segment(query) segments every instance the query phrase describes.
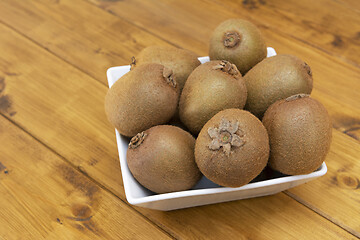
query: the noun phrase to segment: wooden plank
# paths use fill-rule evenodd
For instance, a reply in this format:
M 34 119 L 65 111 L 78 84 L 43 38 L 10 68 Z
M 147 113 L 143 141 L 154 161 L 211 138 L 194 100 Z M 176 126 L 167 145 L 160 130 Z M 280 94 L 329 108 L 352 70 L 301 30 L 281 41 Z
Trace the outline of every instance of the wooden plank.
M 256 0 L 240 0 L 236 1 L 226 0 L 206 0 L 202 3 L 197 2 L 175 1 L 171 2 L 167 1 L 153 1 L 145 3 L 138 1 L 125 2 L 121 1 L 112 1 L 90 0 L 103 8 L 129 19 L 133 19 L 138 17 L 147 19 L 149 24 L 153 25 L 153 28 L 166 27 L 173 22 L 173 17 L 180 18 L 191 17 L 184 22 L 189 28 L 187 22 L 191 21 L 197 23 L 197 13 L 193 16 L 190 12 L 184 17 L 183 12 L 195 7 L 199 11 L 217 15 L 224 11 L 228 12 L 227 18 L 240 16 L 262 25 L 263 28 L 267 28 L 272 32 L 284 35 L 288 38 L 297 39 L 337 57 L 342 59 L 356 66 L 360 67 L 360 60 L 358 57 L 360 54 L 360 23 L 359 12 L 349 8 L 349 4 L 339 1 L 320 0 L 316 1 L 307 0 L 301 1 L 292 0 L 288 1 L 274 0 L 270 1 Z M 161 16 L 169 14 L 169 18 L 161 22 L 147 17 L 150 15 L 145 13 L 149 8 L 150 12 L 157 8 Z M 144 8 L 138 8 L 138 6 L 143 4 Z M 143 22 L 140 20 L 134 20 L 138 22 Z M 202 23 L 207 19 L 202 19 Z M 177 28 L 173 31 L 179 31 Z M 198 30 L 192 34 L 198 33 Z M 147 16 L 143 16 L 144 12 Z
M 93 239 L 97 238 L 110 239 L 167 239 L 166 235 L 143 219 L 143 217 L 74 169 L 66 162 L 0 116 L 0 141 L 4 144 L 0 145 L 1 160 L 0 187 L 1 200 L 0 209 L 0 237 L 7 239 Z M 209 239 L 216 239 L 221 236 L 226 237 L 265 239 L 274 234 L 281 238 L 293 239 L 314 237 L 352 239 L 350 234 L 283 194 L 274 196 L 243 201 L 164 213 L 156 211 L 147 211 L 148 215 L 159 219 L 163 225 L 176 233 L 178 237 L 184 238 Z M 284 228 L 288 223 L 288 216 L 297 216 L 288 227 Z M 312 232 L 312 226 L 316 226 L 316 232 Z M 250 222 L 239 225 L 239 222 Z M 209 229 L 209 224 L 215 225 Z
M 360 146 L 358 142 L 342 133 L 334 129 L 333 134 L 333 140 L 330 152 L 326 159 L 328 169 L 328 173 L 324 176 L 318 179 L 291 189 L 285 192 L 289 196 L 323 216 L 323 217 L 340 226 L 358 238 L 360 238 L 359 214 L 360 184 L 358 173 L 360 172 L 360 164 L 359 160 Z M 186 225 L 189 232 L 196 231 L 194 232 L 202 231 L 203 221 L 212 226 L 214 217 L 228 219 L 228 217 L 235 218 L 240 223 L 246 222 L 249 218 L 244 208 L 251 210 L 252 214 L 260 214 L 255 218 L 262 219 L 263 215 L 271 221 L 277 221 L 276 217 L 270 216 L 275 212 L 278 214 L 285 213 L 287 218 L 289 213 L 287 207 L 284 210 L 281 206 L 277 211 L 277 204 L 287 206 L 285 197 L 284 199 L 281 193 L 274 196 L 252 199 L 220 204 L 193 209 L 188 209 L 186 213 L 179 212 L 176 216 L 186 222 Z M 231 230 L 225 227 L 223 231 L 234 231 L 245 232 L 249 225 L 242 229 L 239 225 L 234 225 L 226 220 Z M 222 225 L 217 228 L 215 226 L 205 230 L 209 236 L 216 235 L 219 231 L 222 235 Z M 172 220 L 164 217 L 162 213 L 161 217 L 166 219 L 168 223 L 166 226 L 172 226 L 168 231 L 177 232 L 178 227 Z M 250 239 L 267 238 L 262 235 L 251 236 L 251 234 L 245 236 Z M 300 216 L 291 213 L 291 221 Z M 303 229 L 317 232 L 309 224 L 309 228 Z M 156 216 L 156 212 L 144 213 L 147 215 Z M 306 237 L 298 235 L 298 239 L 306 239 Z M 263 222 L 259 220 L 262 224 L 267 225 L 267 221 Z M 290 233 L 294 231 L 298 233 L 298 229 L 289 231 Z M 238 213 L 238 205 L 242 207 Z M 314 240 L 318 238 L 322 239 L 324 237 L 314 237 Z M 274 229 L 269 226 L 264 229 Z M 260 206 L 261 210 L 254 210 Z M 291 227 L 287 224 L 285 224 L 286 228 Z M 261 234 L 267 234 L 265 230 Z M 273 198 L 277 199 L 273 203 Z M 186 215 L 192 215 L 188 218 Z M 205 213 L 205 217 L 201 215 Z
M 357 0 L 340 0 L 342 4 L 343 4 L 348 8 L 352 10 L 358 12 L 356 13 L 360 14 L 360 2 Z
M 131 56 L 136 54 L 145 46 L 156 44 L 166 45 L 168 43 L 142 31 L 127 22 L 82 1 L 73 2 L 69 0 L 55 1 L 38 0 L 26 5 L 26 2 L 5 0 L 0 2 L 0 19 L 88 74 L 105 83 L 104 73 L 109 66 L 127 64 Z M 182 47 L 191 49 L 201 55 L 207 55 L 208 41 L 211 32 L 219 22 L 231 17 L 246 17 L 229 11 L 214 4 L 210 4 L 197 1 L 195 5 L 185 1 L 163 3 L 159 1 L 151 2 L 147 1 L 113 2 L 106 1 L 99 4 L 115 14 L 172 42 Z M 265 33 L 268 45 L 273 46 L 280 53 L 289 53 L 297 55 L 309 63 L 313 70 L 315 81 L 314 97 L 324 103 L 334 120 L 334 127 L 358 139 L 360 134 L 358 129 L 360 122 L 359 116 L 360 94 L 357 90 L 360 86 L 360 70 L 333 57 L 329 56 L 325 53 L 309 47 L 305 44 L 295 40 L 290 40 L 278 34 L 274 34 L 272 30 L 260 24 L 261 29 Z M 63 15 L 71 16 L 71 22 L 64 21 Z M 86 28 L 81 24 L 74 25 L 72 22 L 83 23 L 86 19 Z M 344 79 L 341 84 L 338 83 L 340 79 Z M 322 94 L 317 94 L 320 90 Z
M 164 213 L 155 212 L 151 213 L 160 219 L 170 230 L 179 234 L 178 237 L 188 239 L 190 235 L 194 239 L 357 239 L 352 235 L 344 235 L 340 232 L 331 228 L 325 229 L 335 225 L 328 225 L 329 222 L 320 217 L 311 213 L 311 210 L 301 205 L 294 204 L 293 199 L 286 196 L 281 193 L 276 195 L 213 205 L 187 209 Z
M 0 57 L 1 89 L 0 112 L 10 117 L 25 129 L 33 134 L 47 145 L 54 149 L 85 173 L 94 176 L 96 180 L 105 179 L 114 192 L 122 192 L 122 183 L 115 139 L 114 129 L 107 121 L 104 111 L 104 97 L 107 91 L 106 87 L 70 65 L 29 41 L 15 32 L 0 24 L 0 45 L 1 53 Z
M 5 66 L 8 72 L 17 73 L 5 79 L 3 85 L 7 85 L 3 93 L 13 100 L 12 108 L 17 113 L 10 118 L 16 122 L 61 154 L 87 174 L 116 193 L 123 199 L 125 199 L 117 160 L 117 156 L 112 127 L 107 126 L 104 114 L 102 112 L 102 100 L 98 96 L 104 94 L 106 88 L 94 81 L 89 81 L 87 76 L 25 40 L 12 31 L 1 26 L 0 30 L 6 34 L 6 40 L 0 37 L 0 41 L 3 51 L 3 56 L 0 61 L 4 63 L 6 58 L 13 66 Z M 211 224 L 223 226 L 228 230 L 235 229 L 239 222 L 246 222 L 240 229 L 231 231 L 225 231 L 223 227 L 210 229 L 214 237 L 226 236 L 230 237 L 234 233 L 245 237 L 250 235 L 256 238 L 265 238 L 266 231 L 259 231 L 254 228 L 260 221 L 274 233 L 278 236 L 286 238 L 291 237 L 284 227 L 288 222 L 289 217 L 295 215 L 291 229 L 295 234 L 308 238 L 312 226 L 319 228 L 317 233 L 319 237 L 336 237 L 351 238 L 346 233 L 308 209 L 283 194 L 270 197 L 222 204 L 166 213 L 142 209 L 137 209 L 175 236 L 180 237 L 186 237 L 189 233 L 199 238 L 204 237 L 204 230 L 209 223 L 205 219 L 211 219 Z M 18 56 L 14 53 L 16 48 L 21 57 L 27 61 L 31 59 L 33 64 L 29 66 L 17 62 Z M 111 154 L 106 153 L 107 143 L 112 149 Z M 274 209 L 281 209 L 274 219 Z M 56 79 L 47 77 L 56 75 Z M 192 221 L 196 215 L 196 223 Z M 311 222 L 305 219 L 313 219 Z M 310 229 L 303 232 L 302 229 Z M 184 231 L 186 225 L 188 230 Z M 226 228 L 227 223 L 230 227 Z M 250 231 L 246 231 L 249 227 Z
M 319 213 L 328 219 L 360 238 L 359 216 L 360 212 L 359 206 L 360 200 L 360 179 L 359 175 L 360 171 L 360 164 L 359 160 L 360 152 L 360 146 L 357 141 L 337 131 L 333 130 L 333 139 L 330 152 L 326 160 L 328 168 L 328 173 L 324 176 L 317 180 L 294 188 L 287 191 L 290 196 Z
M 360 60 L 359 58 L 360 50 L 359 46 L 360 42 L 360 16 L 359 12 L 355 11 L 346 3 L 339 1 L 320 0 L 316 1 L 307 0 L 301 1 L 292 0 L 288 1 L 275 0 L 269 1 L 255 1 L 251 0 L 243 1 L 233 1 L 227 0 L 223 1 L 215 0 L 209 0 L 238 14 L 244 14 L 251 19 L 256 20 L 260 22 L 273 31 L 287 35 L 291 38 L 297 39 L 337 57 L 342 59 L 360 68 Z
M 168 235 L 151 223 L 140 214 L 113 195 L 101 188 L 67 163 L 62 159 L 9 122 L 4 117 L 0 117 L 0 200 L 0 239 L 136 239 L 171 239 Z
M 78 70 L 64 63 L 60 60 L 7 28 L 0 25 L 0 29 L 4 34 L 0 39 L 0 45 L 2 52 L 0 59 L 0 70 L 5 78 L 4 82 L 6 86 L 2 93 L 10 99 L 12 110 L 2 112 L 66 158 L 97 181 L 109 188 L 124 200 L 124 195 L 118 163 L 113 131 L 112 127 L 108 125 L 103 112 L 103 98 L 106 88 Z M 219 207 L 223 212 L 225 208 L 228 218 L 221 214 L 208 222 L 194 223 L 190 217 L 183 221 L 181 213 L 190 211 L 189 215 L 197 215 L 199 220 L 209 220 L 216 206 L 210 206 L 169 213 L 163 213 L 142 209 L 137 209 L 175 236 L 183 236 L 184 226 L 189 229 L 188 232 L 195 232 L 199 238 L 205 229 L 197 230 L 199 226 L 213 225 L 227 223 L 235 228 L 241 220 L 245 224 L 244 229 L 258 224 L 259 218 L 268 225 L 274 223 L 275 232 L 281 236 L 286 237 L 283 227 L 285 219 L 287 224 L 289 218 L 293 221 L 295 233 L 301 235 L 302 229 L 312 229 L 313 223 L 304 220 L 309 218 L 319 219 L 317 227 L 326 229 L 331 226 L 327 221 L 323 221 L 315 214 L 308 215 L 311 211 L 296 203 L 282 194 L 274 196 L 275 200 L 268 202 L 266 197 L 259 203 L 252 204 L 247 208 L 242 205 L 243 201 L 219 204 L 232 207 Z M 291 208 L 281 211 L 278 221 L 272 218 L 271 208 L 280 209 L 289 200 Z M 211 230 L 215 237 L 220 237 L 223 233 L 223 229 L 215 229 Z M 236 217 L 241 212 L 246 216 L 252 216 L 251 219 Z M 20 62 L 19 55 L 24 62 L 32 62 L 31 66 Z M 267 213 L 263 216 L 249 213 L 249 212 Z M 338 230 L 334 230 L 327 233 L 334 236 Z M 261 236 L 259 232 L 250 232 L 254 236 Z M 320 230 L 319 236 L 327 234 Z M 292 219 L 293 215 L 301 217 Z M 251 199 L 243 202 L 253 202 Z M 247 236 L 245 232 L 240 236 Z M 238 206 L 235 210 L 233 206 Z M 295 209 L 293 213 L 290 209 Z
M 38 0 L 29 2 L 11 1 L 0 1 L 0 20 L 14 28 L 26 36 L 41 44 L 45 48 L 64 59 L 65 61 L 70 62 L 86 73 L 107 84 L 105 72 L 111 66 L 128 65 L 131 61 L 131 57 L 142 49 L 147 46 L 158 44 L 167 45 L 166 41 L 162 41 L 155 37 L 110 14 L 105 12 L 97 7 L 80 0 L 75 2 L 70 0 L 53 1 L 47 0 Z

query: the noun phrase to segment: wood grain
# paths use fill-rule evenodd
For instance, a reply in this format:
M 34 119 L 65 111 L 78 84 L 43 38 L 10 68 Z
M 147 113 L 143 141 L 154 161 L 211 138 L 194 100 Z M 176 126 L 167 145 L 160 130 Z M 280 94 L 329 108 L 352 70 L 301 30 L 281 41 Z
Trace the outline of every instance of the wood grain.
M 129 19 L 136 25 L 147 29 L 158 36 L 171 41 L 182 47 L 198 51 L 205 52 L 201 55 L 207 55 L 208 40 L 212 31 L 220 22 L 232 17 L 250 18 L 246 14 L 240 13 L 235 13 L 228 8 L 214 4 L 209 4 L 202 1 L 196 1 L 196 4 L 184 1 L 170 2 L 158 1 L 142 3 L 137 1 L 125 2 L 118 1 L 112 2 L 94 0 L 90 0 L 103 8 L 125 19 Z M 280 53 L 288 53 L 298 56 L 307 62 L 312 68 L 314 75 L 314 89 L 313 96 L 318 99 L 325 105 L 333 119 L 334 127 L 354 138 L 359 140 L 360 108 L 360 94 L 356 89 L 360 89 L 360 73 L 359 69 L 343 62 L 337 58 L 329 56 L 328 54 L 313 48 L 304 43 L 295 39 L 290 40 L 282 35 L 270 29 L 261 22 L 258 25 L 265 35 L 268 45 L 273 47 Z M 257 23 L 259 18 L 254 19 L 249 19 Z M 269 20 L 264 23 L 274 23 Z M 143 8 L 136 7 L 143 4 Z M 275 21 L 277 16 L 272 16 Z M 339 85 L 339 79 L 343 79 Z M 288 22 L 290 29 L 292 25 Z M 356 26 L 360 27 L 360 23 Z
M 326 163 L 328 168 L 328 173 L 324 176 L 317 180 L 294 188 L 287 191 L 288 195 L 314 210 L 342 227 L 356 236 L 360 239 L 360 231 L 359 220 L 360 208 L 358 207 L 360 202 L 360 164 L 359 160 L 360 146 L 358 142 L 350 137 L 343 134 L 335 130 L 333 132 L 333 139 L 330 151 L 326 159 Z
M 139 1 L 136 22 L 130 15 L 126 21 L 83 1 L 34 1 L 30 4 L 6 0 L 0 2 L 0 19 L 10 27 L 0 26 L 0 106 L 0 112 L 29 132 L 39 140 L 64 157 L 82 172 L 100 183 L 121 198 L 125 199 L 117 156 L 113 128 L 107 123 L 103 110 L 103 98 L 107 88 L 87 75 L 88 74 L 105 84 L 105 69 L 112 65 L 122 65 L 130 57 L 146 45 L 174 43 L 179 46 L 192 49 L 202 55 L 206 55 L 208 36 L 217 23 L 234 13 L 211 4 L 196 3 L 198 7 L 206 9 L 205 14 L 186 3 L 176 3 L 176 9 L 172 9 L 174 2 L 160 2 L 156 6 Z M 315 181 L 288 192 L 291 198 L 282 193 L 275 196 L 220 204 L 165 213 L 137 208 L 140 212 L 177 238 L 230 238 L 235 236 L 239 238 L 270 239 L 273 235 L 282 238 L 333 238 L 349 239 L 360 234 L 356 216 L 351 207 L 337 208 L 340 201 L 355 207 L 358 200 L 358 192 L 354 190 L 335 196 L 347 186 L 355 186 L 359 164 L 356 158 L 358 142 L 337 131 L 328 161 L 329 173 L 333 177 L 329 193 L 323 193 L 324 184 L 329 184 L 327 178 L 323 182 Z M 316 48 L 309 48 L 308 44 L 273 33 L 260 24 L 272 46 L 279 51 L 289 52 L 301 56 L 311 65 L 316 77 L 313 96 L 324 103 L 335 120 L 334 126 L 347 133 L 357 132 L 356 127 L 359 122 L 359 69 Z M 330 220 L 353 234 L 349 234 L 325 219 Z M 347 166 L 351 166 L 342 174 L 337 173 Z M 141 12 L 142 7 L 151 6 L 147 11 Z M 159 38 L 148 33 L 143 30 L 157 34 Z M 348 147 L 355 149 L 349 155 Z M 131 9 L 136 7 L 127 1 Z M 134 22 L 137 27 L 125 21 Z M 199 35 L 193 36 L 191 30 Z M 123 12 L 130 10 L 123 7 Z M 324 200 L 328 204 L 323 207 Z M 169 21 L 164 21 L 166 15 Z M 326 218 L 320 217 L 317 212 Z
M 0 44 L 2 51 L 0 58 L 0 68 L 5 77 L 3 82 L 4 88 L 3 93 L 12 100 L 11 109 L 17 113 L 11 116 L 9 112 L 2 112 L 18 124 L 63 156 L 82 171 L 116 193 L 120 198 L 125 199 L 115 145 L 113 128 L 107 124 L 103 110 L 103 98 L 106 91 L 106 87 L 90 78 L 85 74 L 60 60 L 13 31 L 4 26 L 0 25 L 1 32 L 5 33 L 0 39 Z M 217 204 L 232 207 L 219 207 L 226 215 L 213 216 L 211 212 L 217 207 L 211 206 L 184 210 L 189 216 L 196 216 L 201 221 L 212 216 L 211 222 L 224 226 L 224 222 L 235 228 L 239 222 L 243 222 L 244 228 L 236 233 L 242 236 L 249 234 L 254 236 L 265 237 L 261 232 L 244 233 L 246 228 L 257 225 L 259 220 L 270 226 L 279 236 L 288 237 L 287 233 L 282 228 L 289 217 L 295 215 L 293 231 L 305 237 L 308 232 L 301 229 L 310 229 L 318 221 L 319 236 L 336 236 L 341 235 L 345 238 L 351 237 L 337 227 L 283 194 L 272 196 L 271 204 L 267 198 L 261 198 L 259 202 L 245 201 L 247 205 L 240 201 L 232 203 Z M 185 225 L 198 238 L 204 237 L 202 232 L 208 222 L 193 222 L 191 217 L 183 220 L 183 211 L 177 211 L 173 213 L 164 213 L 143 209 L 137 209 L 174 236 L 185 236 L 190 233 L 182 231 Z M 282 210 L 277 220 L 270 217 L 272 208 L 281 209 L 285 202 L 291 206 Z M 215 238 L 224 235 L 223 229 L 213 228 L 212 233 Z M 16 62 L 17 56 L 21 52 L 23 62 Z M 237 218 L 240 212 L 248 218 Z M 33 62 L 31 67 L 23 63 L 29 61 Z M 309 218 L 316 222 L 305 221 Z M 11 73 L 5 76 L 5 72 Z M 202 230 L 197 230 L 200 226 Z M 228 234 L 232 234 L 231 230 Z
M 176 232 L 178 238 L 193 239 L 344 239 L 356 239 L 356 237 L 349 235 L 345 235 L 335 229 L 327 228 L 331 226 L 318 215 L 313 215 L 311 210 L 294 203 L 292 199 L 280 193 L 276 195 L 218 204 L 163 213 L 159 212 L 150 213 L 163 223 L 170 231 Z
M 101 2 L 110 11 L 131 22 L 156 34 L 163 39 L 159 39 L 137 28 L 125 21 L 82 1 L 73 2 L 65 0 L 59 2 L 42 0 L 29 5 L 23 2 L 6 0 L 0 3 L 0 19 L 73 65 L 106 84 L 105 71 L 110 66 L 126 64 L 132 55 L 136 55 L 143 47 L 156 44 L 167 45 L 166 39 L 182 47 L 194 50 L 200 55 L 207 55 L 208 40 L 212 30 L 220 22 L 230 17 L 238 17 L 238 15 L 214 4 L 207 4 L 200 1 L 196 3 L 197 8 L 185 1 L 163 3 L 159 1 L 153 2 Z M 334 120 L 334 127 L 355 138 L 359 137 L 358 125 L 360 124 L 360 94 L 357 90 L 360 86 L 360 69 L 352 66 L 294 39 L 290 40 L 261 25 L 261 29 L 265 33 L 268 45 L 272 46 L 280 53 L 287 53 L 294 54 L 302 58 L 311 66 L 314 73 L 314 97 L 320 100 L 327 108 Z M 85 18 L 89 27 L 85 28 L 80 24 L 75 26 L 69 22 L 61 23 L 64 12 L 72 16 L 72 22 L 82 22 Z M 43 18 L 38 20 L 38 11 Z M 340 85 L 339 79 L 343 79 Z M 315 93 L 321 90 L 321 94 Z
M 142 49 L 147 46 L 158 44 L 166 45 L 167 43 L 133 26 L 127 22 L 119 19 L 93 5 L 87 3 L 81 0 L 75 2 L 70 0 L 52 1 L 54 0 L 41 0 L 33 1 L 29 4 L 23 1 L 9 1 L 5 0 L 0 2 L 0 21 L 16 29 L 22 34 L 38 43 L 46 49 L 82 70 L 84 72 L 106 84 L 107 82 L 105 72 L 111 66 L 128 65 L 131 61 L 131 57 Z
M 67 163 L 62 159 L 9 122 L 4 117 L 0 117 L 0 150 L 1 154 L 0 161 L 0 239 L 134 239 L 172 239 L 164 233 L 141 215 L 114 196 L 101 188 Z
M 358 12 L 356 13 L 360 14 L 360 2 L 356 0 L 340 0 L 340 2 L 346 6 L 348 8 L 352 10 Z
M 0 150 L 2 154 L 0 179 L 2 200 L 0 206 L 0 219 L 7 220 L 0 223 L 0 237 L 7 239 L 16 239 L 20 237 L 24 239 L 53 239 L 70 239 L 90 239 L 99 238 L 112 239 L 117 238 L 162 239 L 167 237 L 152 228 L 140 217 L 116 198 L 105 191 L 82 175 L 53 153 L 4 119 L 0 116 L 0 140 L 7 143 L 0 146 Z M 236 237 L 240 239 L 272 239 L 268 236 L 275 235 L 281 238 L 294 239 L 314 237 L 319 238 L 331 238 L 352 239 L 351 235 L 283 194 L 273 196 L 176 211 L 165 213 L 155 211 L 143 210 L 146 214 L 158 220 L 179 238 L 210 239 L 217 239 L 221 237 Z M 291 225 L 285 229 L 281 226 L 287 225 L 289 216 L 296 216 Z M 313 232 L 312 226 L 316 226 L 316 233 Z
M 348 4 L 338 1 L 332 1 L 324 0 L 314 1 L 308 0 L 300 1 L 292 0 L 288 1 L 274 0 L 270 1 L 262 0 L 240 0 L 234 1 L 228 0 L 180 1 L 148 1 L 144 3 L 140 1 L 116 1 L 88 0 L 111 12 L 123 17 L 152 31 L 156 30 L 157 35 L 162 36 L 162 29 L 166 28 L 166 32 L 178 32 L 183 31 L 182 27 L 173 29 L 168 26 L 178 22 L 182 25 L 195 30 L 191 32 L 194 38 L 200 39 L 205 29 L 198 28 L 198 24 L 204 27 L 209 26 L 208 19 L 202 17 L 212 15 L 215 20 L 226 11 L 226 18 L 240 17 L 248 19 L 258 25 L 263 29 L 267 29 L 273 33 L 282 35 L 289 39 L 300 41 L 352 64 L 359 67 L 360 61 L 357 57 L 360 53 L 359 45 L 360 23 L 359 13 L 348 7 Z M 173 39 L 172 42 L 178 42 L 180 39 Z M 136 7 L 140 5 L 145 6 L 142 8 Z M 153 19 L 151 15 L 157 16 Z M 156 10 L 156 15 L 152 12 Z
M 104 98 L 107 88 L 98 82 L 39 47 L 3 25 L 0 25 L 0 31 L 5 34 L 0 34 L 0 47 L 2 53 L 0 57 L 1 84 L 3 88 L 1 96 L 0 106 L 6 106 L 6 108 L 0 108 L 1 113 L 5 114 L 13 119 L 22 127 L 33 134 L 49 147 L 54 149 L 85 173 L 96 176 L 95 180 L 107 179 L 114 190 L 118 191 L 122 180 L 119 174 L 120 168 L 115 145 L 115 138 L 114 131 L 106 119 L 104 111 Z M 20 53 L 21 59 L 17 58 Z
M 292 0 L 288 1 L 274 0 L 270 1 L 258 0 L 232 1 L 228 0 L 223 1 L 215 0 L 209 0 L 237 14 L 243 15 L 254 21 L 261 23 L 275 33 L 285 35 L 290 39 L 296 39 L 336 57 L 341 59 L 354 65 L 360 68 L 360 62 L 358 56 L 360 53 L 359 43 L 360 45 L 360 14 L 345 3 L 341 1 L 332 1 L 322 0 L 314 1 L 308 0 L 300 1 Z

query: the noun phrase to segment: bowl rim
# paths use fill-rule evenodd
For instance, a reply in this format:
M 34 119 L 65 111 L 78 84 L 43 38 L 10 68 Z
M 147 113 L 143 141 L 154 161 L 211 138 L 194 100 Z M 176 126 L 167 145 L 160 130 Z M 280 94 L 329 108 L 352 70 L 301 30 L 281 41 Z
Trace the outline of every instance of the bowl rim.
M 132 204 L 138 204 L 148 202 L 152 202 L 162 200 L 177 199 L 194 196 L 200 196 L 224 193 L 234 192 L 253 189 L 265 187 L 272 186 L 280 184 L 293 182 L 307 179 L 307 180 L 325 175 L 327 171 L 327 167 L 324 161 L 319 169 L 309 174 L 289 176 L 281 177 L 247 184 L 243 186 L 235 188 L 225 187 L 214 188 L 198 189 L 182 191 L 166 193 L 162 194 L 157 194 L 144 197 L 134 197 L 129 194 L 129 198 L 127 194 L 126 196 L 128 201 Z

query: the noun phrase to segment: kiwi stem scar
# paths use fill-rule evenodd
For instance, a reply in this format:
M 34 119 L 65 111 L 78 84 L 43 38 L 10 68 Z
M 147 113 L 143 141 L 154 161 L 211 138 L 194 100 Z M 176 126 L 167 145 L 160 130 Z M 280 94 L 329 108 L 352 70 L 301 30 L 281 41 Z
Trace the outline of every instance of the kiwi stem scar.
M 136 135 L 131 139 L 129 144 L 129 148 L 134 149 L 140 146 L 144 140 L 147 135 L 145 132 L 141 132 Z
M 215 70 L 219 69 L 222 70 L 222 71 L 234 76 L 237 75 L 241 75 L 236 66 L 228 61 L 224 60 L 222 60 L 219 64 L 214 66 L 213 69 Z
M 211 127 L 208 129 L 208 133 L 212 141 L 208 146 L 210 150 L 218 150 L 222 148 L 226 156 L 229 157 L 231 150 L 232 147 L 239 147 L 244 145 L 245 144 L 245 140 L 240 138 L 240 136 L 243 136 L 242 131 L 238 129 L 239 124 L 238 122 L 232 123 L 224 118 L 223 118 L 220 123 L 218 128 L 215 128 Z M 237 132 L 241 132 L 238 136 Z
M 239 33 L 235 31 L 228 31 L 230 32 L 226 32 L 223 37 L 223 43 L 225 47 L 230 48 L 236 47 L 240 42 L 241 38 Z

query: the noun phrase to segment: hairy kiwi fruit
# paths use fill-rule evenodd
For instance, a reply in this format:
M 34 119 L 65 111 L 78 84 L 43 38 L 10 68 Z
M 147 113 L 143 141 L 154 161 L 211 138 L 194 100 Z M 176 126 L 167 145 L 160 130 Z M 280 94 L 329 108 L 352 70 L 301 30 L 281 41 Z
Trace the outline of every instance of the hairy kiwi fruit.
M 202 176 L 195 162 L 194 155 L 194 150 L 195 140 L 193 136 L 187 132 L 175 126 L 164 125 L 160 125 L 151 128 L 137 135 L 131 139 L 127 153 L 127 163 L 130 170 L 136 180 L 142 185 L 148 189 L 156 193 L 163 193 L 187 190 L 194 186 L 198 182 Z
M 235 64 L 240 72 L 244 75 L 248 71 L 259 62 L 265 58 L 267 54 L 267 49 L 263 38 L 260 32 L 254 24 L 245 20 L 239 19 L 230 19 L 221 23 L 213 32 L 210 41 L 209 55 L 211 60 L 227 60 Z
M 145 63 L 156 63 L 161 64 L 168 68 L 172 69 L 178 85 L 181 92 L 187 79 L 190 74 L 196 67 L 200 65 L 197 55 L 193 52 L 189 50 L 181 49 L 169 46 L 150 46 L 143 49 L 133 61 L 133 66 L 138 66 Z
M 131 137 L 144 130 L 156 125 L 165 123 L 171 119 L 177 108 L 179 96 L 179 90 L 171 70 L 159 64 L 152 63 L 140 66 L 132 70 L 119 79 L 109 90 L 105 98 L 105 109 L 109 122 L 113 124 L 120 134 Z
M 240 73 L 237 69 L 235 65 L 227 61 L 211 61 L 201 65 L 194 70 L 189 77 L 181 94 L 179 106 L 179 113 L 181 121 L 186 125 L 191 132 L 195 134 L 199 133 L 204 124 L 219 111 L 230 108 L 243 108 L 246 102 L 247 93 L 246 86 Z
M 269 155 L 269 139 L 265 128 L 260 121 L 253 115 L 247 111 L 236 109 L 227 109 L 218 113 L 206 123 L 200 132 L 196 141 L 195 148 L 195 160 L 201 172 L 209 179 L 215 183 L 223 186 L 232 187 L 239 187 L 248 183 L 261 173 L 267 164 Z
M 248 110 L 258 117 L 261 118 L 268 107 L 278 100 L 287 98 L 295 94 L 303 93 L 310 94 L 312 90 L 313 84 L 312 73 L 310 67 L 303 61 L 297 57 L 292 55 L 279 55 L 270 57 L 263 60 L 250 70 L 244 77 L 248 92 L 248 97 L 245 109 Z
M 319 168 L 324 160 L 330 148 L 332 133 L 332 126 L 330 118 L 325 108 L 321 103 L 305 94 L 299 94 L 276 102 L 269 107 L 264 116 L 263 123 L 267 130 L 269 135 L 271 152 L 270 154 L 269 165 L 271 168 L 284 174 L 290 175 L 307 174 L 312 172 Z

